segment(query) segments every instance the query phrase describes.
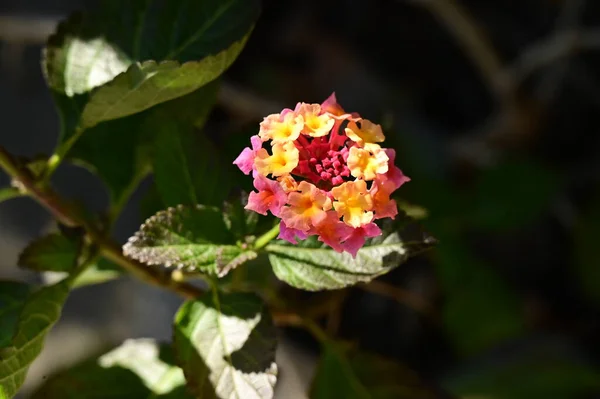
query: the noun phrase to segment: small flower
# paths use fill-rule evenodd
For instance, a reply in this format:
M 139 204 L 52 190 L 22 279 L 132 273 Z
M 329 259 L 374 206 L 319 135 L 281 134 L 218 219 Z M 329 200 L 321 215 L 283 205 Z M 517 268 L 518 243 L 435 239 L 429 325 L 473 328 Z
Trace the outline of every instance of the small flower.
M 375 180 L 370 190 L 370 192 L 373 202 L 373 207 L 375 214 L 375 219 L 379 219 L 388 217 L 393 218 L 397 215 L 398 211 L 396 202 L 390 198 L 390 194 L 396 189 L 394 181 L 381 179 L 382 180 Z
M 272 147 L 273 155 L 269 155 L 266 149 L 261 149 L 257 151 L 257 155 L 255 159 L 254 164 L 258 172 L 264 176 L 271 174 L 274 176 L 280 176 L 288 174 L 298 165 L 299 155 L 299 151 L 291 140 L 290 142 L 280 143 L 274 143 Z
M 246 147 L 233 163 L 240 168 L 243 173 L 247 175 L 253 170 L 254 166 L 254 161 L 256 157 L 257 152 L 262 148 L 262 142 L 259 136 L 252 136 L 251 139 L 252 149 Z
M 382 234 L 381 229 L 374 223 L 370 223 L 363 226 L 354 229 L 350 235 L 346 239 L 342 246 L 344 250 L 350 253 L 354 257 L 356 257 L 358 250 L 362 248 L 367 238 L 377 237 Z
M 326 113 L 321 113 L 321 106 L 318 104 L 313 104 L 299 103 L 296 109 L 296 112 L 303 117 L 304 123 L 304 129 L 302 132 L 307 135 L 313 137 L 321 137 L 329 134 L 335 122 L 335 121 L 331 116 Z
M 294 244 L 314 235 L 322 242 L 339 252 L 346 251 L 355 257 L 367 238 L 378 236 L 382 232 L 373 220 L 385 218 L 394 218 L 398 212 L 397 205 L 390 195 L 409 179 L 394 163 L 396 155 L 395 150 L 383 148 L 379 145 L 385 139 L 381 126 L 362 118 L 356 113 L 347 113 L 338 103 L 333 94 L 321 104 L 298 103 L 294 110 L 286 108 L 281 113 L 269 115 L 261 122 L 258 135 L 251 137 L 252 147 L 244 149 L 234 162 L 246 175 L 253 171 L 255 191 L 250 194 L 246 208 L 264 215 L 269 211 L 281 219 L 279 238 Z M 271 150 L 262 147 L 263 142 L 269 142 Z
M 293 244 L 297 244 L 296 239 L 305 240 L 308 236 L 308 234 L 300 230 L 294 229 L 288 227 L 282 219 L 280 222 L 280 230 L 278 238 L 285 240 Z
M 311 227 L 320 223 L 325 219 L 327 210 L 331 209 L 332 203 L 327 194 L 312 184 L 302 180 L 298 187 L 299 192 L 292 192 L 288 194 L 288 201 L 289 207 L 284 207 L 281 212 L 281 217 L 287 226 L 305 232 L 309 231 Z
M 248 203 L 245 207 L 245 209 L 252 210 L 262 215 L 266 215 L 268 209 L 275 216 L 279 216 L 280 211 L 287 201 L 287 195 L 278 183 L 259 174 L 254 178 L 254 186 L 259 192 L 252 192 L 249 194 Z
M 296 140 L 299 136 L 304 127 L 304 121 L 302 115 L 296 115 L 292 112 L 288 112 L 284 114 L 273 114 L 266 117 L 260 125 L 259 136 L 263 141 L 267 141 L 271 139 L 273 143 L 283 143 Z
M 342 217 L 344 222 L 350 226 L 355 227 L 359 227 L 372 221 L 373 219 L 373 201 L 370 194 L 367 191 L 366 183 L 363 179 L 344 183 L 338 187 L 334 187 L 331 191 L 335 199 L 333 206 L 337 212 L 339 217 Z
M 315 226 L 314 231 L 318 236 L 318 240 L 328 245 L 338 252 L 343 252 L 344 248 L 342 244 L 353 232 L 353 229 L 344 223 L 340 221 L 336 211 L 328 211 L 326 217 L 322 222 Z
M 376 178 L 378 174 L 383 174 L 388 172 L 388 156 L 385 151 L 383 151 L 379 145 L 376 144 L 366 143 L 363 148 L 357 147 L 351 147 L 350 150 L 347 162 L 352 176 L 366 180 L 372 180 Z
M 353 141 L 361 145 L 365 143 L 372 143 L 383 142 L 385 138 L 380 125 L 372 123 L 372 122 L 366 119 L 360 119 L 360 126 L 354 121 L 350 122 L 345 130 L 346 135 Z

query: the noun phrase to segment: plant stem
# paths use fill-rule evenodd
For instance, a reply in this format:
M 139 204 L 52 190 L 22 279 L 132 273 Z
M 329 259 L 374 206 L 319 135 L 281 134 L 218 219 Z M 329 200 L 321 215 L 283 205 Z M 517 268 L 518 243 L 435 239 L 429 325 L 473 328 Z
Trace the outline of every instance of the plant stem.
M 254 247 L 255 250 L 259 250 L 266 246 L 267 245 L 274 239 L 278 236 L 280 231 L 280 227 L 279 222 L 278 224 L 258 238 L 255 242 Z
M 85 130 L 78 128 L 72 136 L 65 142 L 58 147 L 53 155 L 49 158 L 45 169 L 42 175 L 41 180 L 47 182 L 58 167 L 62 162 L 70 150 L 77 141 Z
M 49 210 L 60 223 L 72 227 L 82 226 L 99 249 L 101 255 L 119 265 L 124 269 L 147 283 L 174 291 L 187 298 L 196 298 L 205 292 L 199 288 L 187 283 L 174 281 L 169 274 L 147 266 L 137 261 L 128 258 L 123 255 L 120 245 L 105 236 L 101 230 L 83 217 L 80 213 L 70 206 L 50 188 L 35 181 L 33 175 L 26 169 L 21 167 L 5 149 L 0 146 L 0 167 L 8 173 L 13 180 L 13 184 L 17 185 L 39 203 Z

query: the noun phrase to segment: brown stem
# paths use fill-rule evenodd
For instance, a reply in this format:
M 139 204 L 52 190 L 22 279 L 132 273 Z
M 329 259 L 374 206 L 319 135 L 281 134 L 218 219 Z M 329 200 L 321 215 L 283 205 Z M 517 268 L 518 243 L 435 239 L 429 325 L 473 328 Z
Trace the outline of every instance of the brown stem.
M 124 269 L 147 283 L 174 291 L 186 298 L 193 299 L 203 294 L 203 290 L 193 285 L 187 283 L 174 281 L 169 274 L 147 266 L 124 256 L 120 246 L 112 240 L 106 237 L 101 230 L 81 216 L 79 212 L 71 207 L 50 188 L 37 182 L 29 170 L 19 165 L 15 160 L 4 148 L 0 146 L 0 166 L 13 180 L 13 184 L 25 192 L 50 211 L 60 223 L 72 227 L 81 226 L 97 246 L 104 257 L 119 265 Z

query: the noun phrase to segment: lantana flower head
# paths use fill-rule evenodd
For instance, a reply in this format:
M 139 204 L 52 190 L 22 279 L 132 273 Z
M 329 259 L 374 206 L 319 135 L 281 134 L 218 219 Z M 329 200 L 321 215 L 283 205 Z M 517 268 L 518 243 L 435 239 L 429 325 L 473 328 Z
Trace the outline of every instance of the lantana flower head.
M 390 198 L 393 192 L 409 180 L 395 164 L 395 151 L 380 146 L 385 139 L 381 126 L 361 117 L 356 113 L 348 113 L 338 104 L 334 93 L 321 104 L 298 103 L 294 109 L 285 109 L 281 112 L 265 117 L 256 136 L 251 137 L 251 148 L 245 148 L 234 162 L 244 174 L 253 174 L 255 191 L 250 194 L 246 208 L 264 215 L 270 212 L 281 219 L 279 237 L 294 244 L 312 235 L 339 252 L 347 251 L 355 256 L 367 238 L 381 236 L 381 231 L 374 220 L 385 218 L 393 218 L 398 214 L 396 202 Z

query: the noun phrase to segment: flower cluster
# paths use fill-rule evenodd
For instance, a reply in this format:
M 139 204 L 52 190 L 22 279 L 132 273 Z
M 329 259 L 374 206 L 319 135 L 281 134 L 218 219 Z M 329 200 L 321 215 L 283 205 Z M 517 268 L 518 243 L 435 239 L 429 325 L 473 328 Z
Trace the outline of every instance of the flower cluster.
M 294 110 L 285 109 L 280 113 L 267 116 L 260 125 L 259 133 L 251 138 L 251 148 L 245 148 L 234 162 L 245 174 L 253 173 L 255 191 L 250 194 L 246 208 L 264 215 L 269 211 L 281 219 L 279 237 L 295 244 L 297 239 L 304 239 L 312 235 L 339 252 L 346 251 L 354 256 L 364 244 L 366 238 L 380 235 L 381 231 L 373 220 L 389 217 L 394 218 L 397 213 L 397 205 L 389 196 L 404 183 L 410 180 L 394 165 L 395 150 L 380 147 L 379 143 L 384 141 L 384 135 L 380 126 L 362 118 L 357 113 L 346 113 L 338 103 L 334 93 L 322 104 L 298 103 Z M 270 146 L 262 146 L 269 141 Z

